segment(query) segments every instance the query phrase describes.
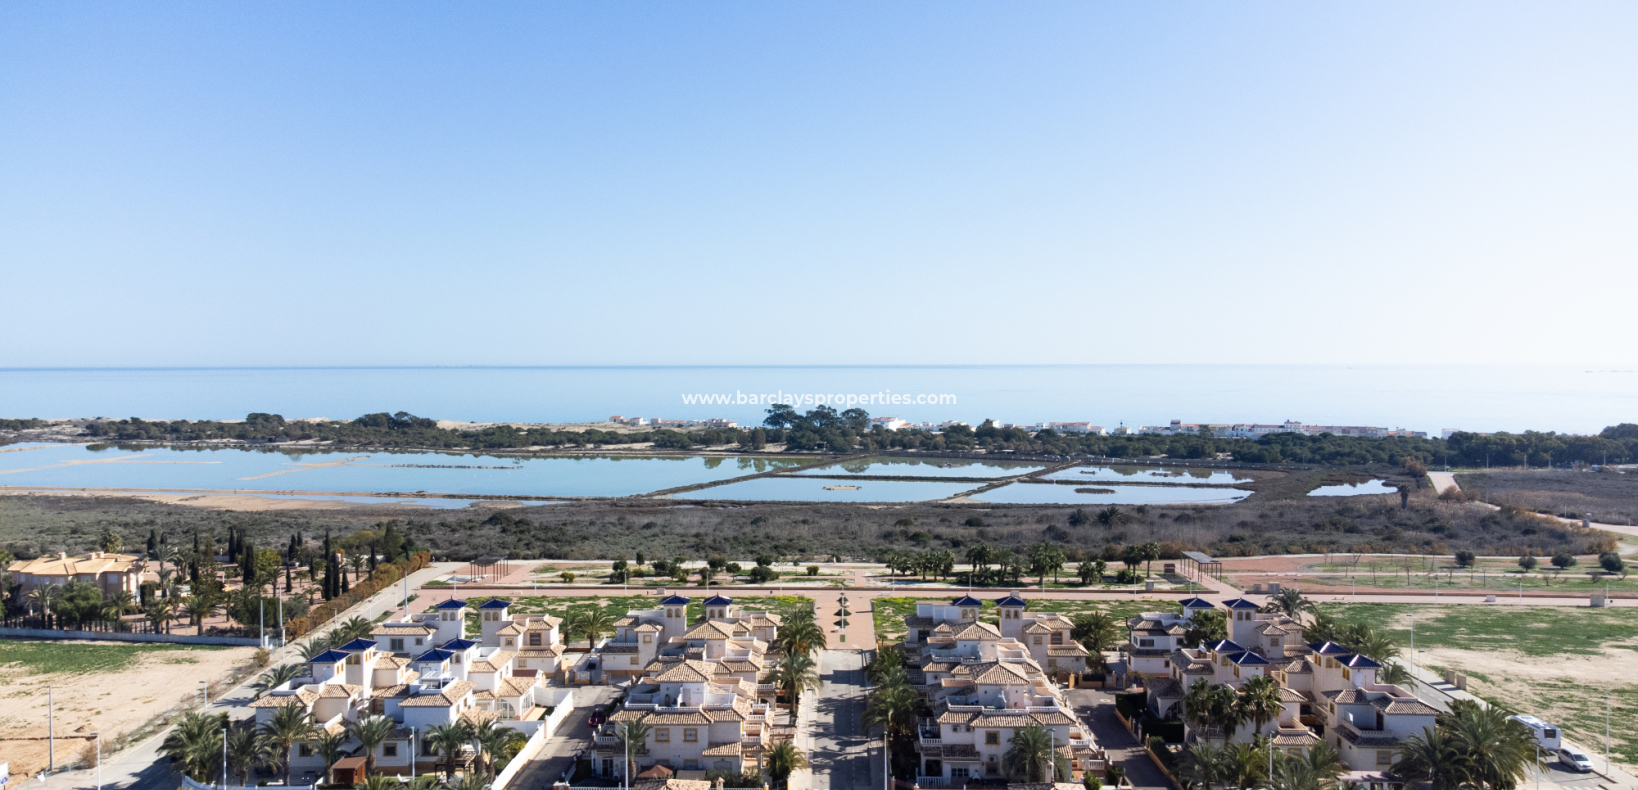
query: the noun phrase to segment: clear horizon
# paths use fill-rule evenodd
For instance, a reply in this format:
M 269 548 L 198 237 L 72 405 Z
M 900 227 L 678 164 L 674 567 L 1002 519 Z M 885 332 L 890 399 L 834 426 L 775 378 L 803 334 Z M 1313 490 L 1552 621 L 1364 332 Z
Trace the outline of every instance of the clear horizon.
M 12 298 L 0 319 L 0 369 L 374 367 L 910 366 L 1079 364 L 1546 365 L 1625 369 L 1638 354 L 1600 319 L 1625 315 L 1638 269 L 1638 7 L 1621 3 L 1388 3 L 1356 8 L 1277 3 L 1252 7 L 988 6 L 977 4 L 674 7 L 348 4 L 77 6 L 24 2 L 0 7 L 0 254 Z

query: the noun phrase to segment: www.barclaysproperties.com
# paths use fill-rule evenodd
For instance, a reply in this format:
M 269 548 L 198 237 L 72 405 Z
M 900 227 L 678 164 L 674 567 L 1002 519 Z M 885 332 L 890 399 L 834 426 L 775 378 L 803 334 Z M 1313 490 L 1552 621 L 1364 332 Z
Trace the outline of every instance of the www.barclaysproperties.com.
M 953 405 L 957 403 L 957 395 L 951 394 L 898 393 L 888 390 L 872 393 L 786 393 L 782 391 L 773 393 L 748 393 L 737 391 L 733 393 L 681 394 L 684 405 L 762 405 L 785 404 L 793 407 L 826 405 L 851 407 L 862 406 L 907 405 Z

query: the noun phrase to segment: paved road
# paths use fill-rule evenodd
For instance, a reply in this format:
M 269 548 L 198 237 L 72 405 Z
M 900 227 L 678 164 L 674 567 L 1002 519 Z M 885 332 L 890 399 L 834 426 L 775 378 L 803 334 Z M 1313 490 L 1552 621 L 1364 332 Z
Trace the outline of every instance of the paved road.
M 168 761 L 159 754 L 159 748 L 171 728 L 165 728 L 150 738 L 116 755 L 105 755 L 101 775 L 101 786 L 107 790 L 171 790 L 176 782 Z M 208 705 L 205 710 L 213 714 L 227 712 L 235 721 L 254 715 L 246 705 L 254 698 L 254 690 L 250 688 L 257 676 L 253 676 Z M 41 782 L 32 779 L 28 784 L 30 790 L 66 790 L 98 787 L 98 772 L 94 768 L 58 773 Z M 386 590 L 345 612 L 338 620 L 359 616 L 372 619 L 386 612 L 397 610 L 402 602 L 402 587 L 397 585 L 391 590 Z M 409 586 L 412 592 L 421 584 L 448 572 L 459 563 L 439 563 L 410 575 Z M 287 663 L 298 663 L 302 660 L 296 649 L 298 640 L 289 645 Z
M 871 759 L 873 740 L 861 725 L 865 704 L 866 683 L 861 652 L 828 650 L 821 654 L 821 676 L 825 685 L 818 695 L 810 758 L 812 766 L 812 787 L 816 790 L 848 790 L 871 787 L 870 776 L 879 775 L 879 763 Z
M 576 706 L 569 718 L 535 758 L 529 761 L 519 772 L 510 786 L 522 790 L 535 790 L 539 788 L 548 788 L 573 766 L 575 753 L 591 744 L 592 732 L 587 720 L 594 709 L 611 701 L 619 694 L 613 686 L 580 686 L 574 689 Z
M 1122 726 L 1116 714 L 1113 695 L 1105 690 L 1093 688 L 1077 688 L 1064 691 L 1069 703 L 1091 730 L 1094 740 L 1108 753 L 1111 764 L 1123 767 L 1129 781 L 1137 788 L 1156 788 L 1170 790 L 1170 783 L 1139 746 L 1137 739 Z

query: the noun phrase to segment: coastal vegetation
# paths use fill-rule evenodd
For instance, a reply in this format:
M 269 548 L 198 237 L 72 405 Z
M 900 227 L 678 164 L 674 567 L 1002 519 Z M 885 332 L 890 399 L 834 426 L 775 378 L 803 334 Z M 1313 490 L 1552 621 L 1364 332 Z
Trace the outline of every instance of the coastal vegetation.
M 986 422 L 976 428 L 952 423 L 936 431 L 910 427 L 891 432 L 870 424 L 870 415 L 862 409 L 835 410 L 825 405 L 801 414 L 783 403 L 771 407 L 761 426 L 738 428 L 657 429 L 648 431 L 574 430 L 544 426 L 488 425 L 472 428 L 444 428 L 435 420 L 403 412 L 367 414 L 348 421 L 287 420 L 279 414 L 251 413 L 242 421 L 90 420 L 80 430 L 85 438 L 116 442 L 326 442 L 338 447 L 509 450 L 532 448 L 576 448 L 639 444 L 674 450 L 727 446 L 760 451 L 774 444 L 787 451 L 872 452 L 893 450 L 978 451 L 1127 458 L 1163 456 L 1176 459 L 1209 459 L 1227 455 L 1241 462 L 1336 465 L 1434 463 L 1469 467 L 1627 462 L 1638 456 L 1638 424 L 1626 423 L 1606 428 L 1597 436 L 1574 436 L 1545 432 L 1479 434 L 1459 432 L 1446 439 L 1401 436 L 1377 438 L 1279 433 L 1256 439 L 1221 439 L 1208 434 L 1158 435 L 1117 435 L 1059 434 L 1049 429 L 1037 432 Z M 13 433 L 45 427 L 42 420 L 0 420 L 0 431 Z

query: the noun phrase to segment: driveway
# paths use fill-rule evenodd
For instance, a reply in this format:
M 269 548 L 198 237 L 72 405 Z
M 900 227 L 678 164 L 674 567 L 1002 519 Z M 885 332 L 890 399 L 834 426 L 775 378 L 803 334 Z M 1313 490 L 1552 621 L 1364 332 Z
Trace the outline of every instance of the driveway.
M 1078 688 L 1064 691 L 1067 700 L 1090 729 L 1096 742 L 1107 751 L 1112 764 L 1123 768 L 1129 781 L 1137 788 L 1153 788 L 1170 790 L 1170 783 L 1138 744 L 1137 739 L 1124 728 L 1116 714 L 1113 695 L 1101 689 L 1089 688 Z
M 576 686 L 573 691 L 576 705 L 574 711 L 558 731 L 547 742 L 544 748 L 521 768 L 510 786 L 530 790 L 550 787 L 573 767 L 577 752 L 591 745 L 592 730 L 587 721 L 593 709 L 614 700 L 619 694 L 613 686 Z

